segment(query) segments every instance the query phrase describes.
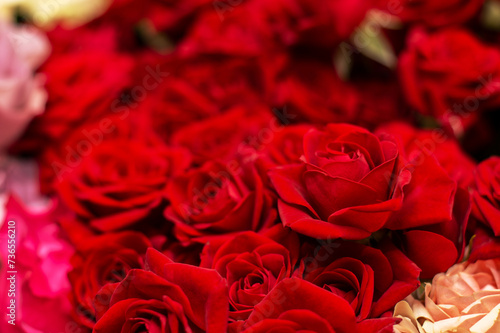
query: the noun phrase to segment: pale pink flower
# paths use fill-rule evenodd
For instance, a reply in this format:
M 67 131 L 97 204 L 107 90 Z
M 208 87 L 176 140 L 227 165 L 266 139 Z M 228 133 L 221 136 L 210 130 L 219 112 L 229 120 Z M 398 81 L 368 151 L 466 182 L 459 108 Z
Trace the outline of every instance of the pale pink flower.
M 26 26 L 13 26 L 4 22 L 0 22 L 0 152 L 20 136 L 32 118 L 44 111 L 47 98 L 47 94 L 44 88 L 44 77 L 40 74 L 35 74 L 35 70 L 39 67 L 48 56 L 50 49 L 50 45 L 46 36 L 34 28 Z
M 433 333 L 444 332 L 471 333 L 500 333 L 500 258 L 487 260 L 481 260 L 474 263 L 463 262 L 452 267 L 445 273 L 440 273 L 434 277 L 432 283 L 425 285 L 424 302 L 416 300 L 411 296 L 395 306 L 394 316 L 403 319 L 395 328 L 396 333 Z

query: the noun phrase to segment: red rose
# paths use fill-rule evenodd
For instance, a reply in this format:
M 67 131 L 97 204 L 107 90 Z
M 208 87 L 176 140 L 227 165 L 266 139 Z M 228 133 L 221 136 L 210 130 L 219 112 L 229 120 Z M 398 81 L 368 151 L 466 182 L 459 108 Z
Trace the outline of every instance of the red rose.
M 309 256 L 302 260 L 301 275 L 306 280 L 349 302 L 359 322 L 372 318 L 378 318 L 393 308 L 395 304 L 418 288 L 420 269 L 391 243 L 389 239 L 385 239 L 380 245 L 380 249 L 373 248 L 356 243 L 344 242 L 330 242 L 324 245 L 318 246 L 311 252 Z
M 97 322 L 93 329 L 93 333 L 124 332 L 139 332 L 143 331 L 165 333 L 174 332 L 196 332 L 219 333 L 226 332 L 228 311 L 227 290 L 226 281 L 215 271 L 184 264 L 174 263 L 165 256 L 153 249 L 148 249 L 146 263 L 149 270 L 134 269 L 130 271 L 124 280 L 120 282 L 102 289 L 96 297 Z
M 112 0 L 110 6 L 104 14 L 86 25 L 92 28 L 106 27 L 110 26 L 120 32 L 118 36 L 119 43 L 124 48 L 133 50 L 142 46 L 138 43 L 137 32 L 146 40 L 151 36 L 147 34 L 157 33 L 157 31 L 165 31 L 169 37 L 177 39 L 180 36 L 188 29 L 191 23 L 196 17 L 197 13 L 205 7 L 209 10 L 213 10 L 210 0 L 187 0 L 180 2 L 176 1 L 154 0 L 145 0 L 140 2 L 132 0 Z
M 110 26 L 97 28 L 93 29 L 87 25 L 83 25 L 72 29 L 69 29 L 58 26 L 47 32 L 52 48 L 52 55 L 66 55 L 70 53 L 93 52 L 99 51 L 112 53 L 118 50 L 116 39 L 118 32 L 114 27 Z
M 305 332 L 344 333 L 358 332 L 355 328 L 355 316 L 352 309 L 347 301 L 329 292 L 306 281 L 296 278 L 290 278 L 282 281 L 265 297 L 263 301 L 256 305 L 247 322 L 232 324 L 231 332 L 262 333 L 272 330 L 279 332 Z
M 151 246 L 150 242 L 145 236 L 140 233 L 132 232 L 124 232 L 116 234 L 107 234 L 88 239 L 77 246 L 77 251 L 72 257 L 71 262 L 73 269 L 68 275 L 70 281 L 72 286 L 72 295 L 71 299 L 74 307 L 74 311 L 78 321 L 91 329 L 95 323 L 94 297 L 101 288 L 109 283 L 114 283 L 122 281 L 130 270 L 144 267 L 143 261 L 147 248 Z
M 244 101 L 245 106 L 259 103 L 268 96 L 273 84 L 274 72 L 280 57 L 218 57 L 202 56 L 185 59 L 175 54 L 167 57 L 163 56 L 145 57 L 134 75 L 138 84 L 149 88 L 147 97 L 138 106 L 144 113 L 149 114 L 152 119 L 152 128 L 166 140 L 170 140 L 174 132 L 187 125 L 227 112 Z M 148 68 L 155 70 L 159 68 L 166 78 L 158 83 L 151 80 L 145 82 L 145 76 L 148 72 Z M 220 126 L 231 127 L 221 121 Z M 214 76 L 214 68 L 218 70 Z
M 472 213 L 473 217 L 491 229 L 495 236 L 500 236 L 500 157 L 494 156 L 480 163 L 477 167 L 475 175 L 475 186 L 472 195 Z
M 280 165 L 287 164 L 300 163 L 300 159 L 303 154 L 303 136 L 314 127 L 304 124 L 302 125 L 297 125 L 283 126 L 282 128 L 278 128 L 272 136 L 267 140 L 256 145 L 247 147 L 245 157 L 248 159 L 255 159 L 259 172 L 265 180 L 266 186 L 272 188 L 272 185 L 267 174 L 270 169 Z
M 494 259 L 500 257 L 500 237 L 495 237 L 491 231 L 484 227 L 478 226 L 474 232 L 474 238 L 472 238 L 471 251 L 469 256 L 468 261 L 473 262 L 480 260 Z
M 209 244 L 205 247 L 202 259 L 201 266 L 215 269 L 223 277 L 228 280 L 229 291 L 230 311 L 229 315 L 231 320 L 246 320 L 256 304 L 262 301 L 267 294 L 283 279 L 291 277 L 298 259 L 299 246 L 298 237 L 292 232 L 283 230 L 278 224 L 269 238 L 258 235 L 253 232 L 245 232 L 217 246 Z
M 215 161 L 211 161 L 198 168 L 189 171 L 172 179 L 167 188 L 170 205 L 165 211 L 165 217 L 174 223 L 174 234 L 183 245 L 189 245 L 192 241 L 205 243 L 213 238 L 227 237 L 239 231 L 251 230 L 259 232 L 264 230 L 276 223 L 277 213 L 274 207 L 276 199 L 272 192 L 265 187 L 254 165 L 250 163 L 240 165 L 238 161 L 234 160 L 235 164 L 225 164 Z
M 453 138 L 447 135 L 443 129 L 438 128 L 430 130 L 420 130 L 406 123 L 399 123 L 397 122 L 384 125 L 378 128 L 376 132 L 380 135 L 389 135 L 394 136 L 400 147 L 399 151 L 405 153 L 405 158 L 409 160 L 417 154 L 423 154 L 426 156 L 434 156 L 452 179 L 461 187 L 465 189 L 473 183 L 473 173 L 476 163 L 461 148 L 457 141 Z
M 375 77 L 371 76 L 365 76 L 358 78 L 352 83 L 358 100 L 357 110 L 347 122 L 372 130 L 376 129 L 380 125 L 399 120 L 412 121 L 412 116 L 405 104 L 401 95 L 401 90 L 396 75 L 385 78 L 382 81 L 379 77 Z
M 273 104 L 278 107 L 286 106 L 290 114 L 294 115 L 294 122 L 304 121 L 321 124 L 329 122 L 348 122 L 354 120 L 356 116 L 358 104 L 358 96 L 353 88 L 339 78 L 334 68 L 331 64 L 326 64 L 315 60 L 303 61 L 292 61 L 284 68 L 283 72 L 278 79 L 278 85 L 274 94 Z
M 213 2 L 215 10 L 206 11 L 201 15 L 179 47 L 181 54 L 215 53 L 256 55 L 265 52 L 270 52 L 297 45 L 333 49 L 340 42 L 349 37 L 356 27 L 360 24 L 368 10 L 374 7 L 376 1 L 329 1 L 281 0 L 275 1 L 251 0 L 232 4 L 222 1 Z
M 260 143 L 276 128 L 282 128 L 278 120 L 272 117 L 272 113 L 269 111 L 260 107 L 253 109 L 254 113 L 250 115 L 249 111 L 241 107 L 235 107 L 223 115 L 212 117 L 203 121 L 197 122 L 182 128 L 176 132 L 172 139 L 174 145 L 185 147 L 193 153 L 195 163 L 202 164 L 207 161 L 217 159 L 232 164 L 236 164 L 235 157 L 244 154 L 249 143 L 254 142 Z
M 329 124 L 322 130 L 313 129 L 304 136 L 304 155 L 302 163 L 281 166 L 273 169 L 268 173 L 279 196 L 278 206 L 280 216 L 284 225 L 308 236 L 322 239 L 329 238 L 361 239 L 384 227 L 391 229 L 403 229 L 432 224 L 450 220 L 455 188 L 455 184 L 432 158 L 421 161 L 403 161 L 394 142 L 378 138 L 363 128 L 345 124 Z
M 458 185 L 457 191 L 454 193 L 452 214 L 449 219 L 423 226 L 419 226 L 393 233 L 393 238 L 407 256 L 422 269 L 421 278 L 431 278 L 436 274 L 445 271 L 454 264 L 462 260 L 467 239 L 465 234 L 470 211 L 470 199 L 467 189 L 471 182 L 471 173 L 475 164 L 460 148 L 455 140 L 446 135 L 442 129 L 426 130 L 418 130 L 406 124 L 394 123 L 379 128 L 377 132 L 379 136 L 392 138 L 398 145 L 404 161 L 416 161 L 417 164 L 438 163 Z M 416 173 L 416 184 L 424 181 L 429 175 Z
M 66 203 L 77 215 L 80 219 L 87 222 L 96 229 L 104 232 L 126 228 L 152 217 L 161 217 L 161 212 L 166 205 L 165 191 L 171 177 L 184 172 L 190 163 L 190 157 L 187 151 L 180 148 L 170 148 L 155 140 L 135 139 L 118 136 L 104 140 L 99 144 L 94 146 L 89 141 L 83 156 L 76 155 L 66 160 L 67 164 L 59 164 L 61 181 L 57 185 L 58 193 Z M 76 145 L 68 144 L 66 149 L 72 149 L 79 152 L 80 143 L 88 141 L 76 141 Z
M 47 77 L 47 89 L 49 97 L 47 105 L 46 112 L 34 119 L 28 128 L 25 135 L 13 150 L 35 154 L 38 154 L 57 142 L 63 141 L 68 138 L 74 129 L 89 121 L 102 118 L 103 115 L 110 114 L 113 110 L 113 102 L 122 90 L 130 84 L 131 80 L 130 73 L 134 63 L 131 57 L 112 52 L 94 50 L 76 53 L 53 55 L 43 68 L 43 72 Z
M 458 187 L 454 197 L 453 214 L 449 220 L 433 224 L 401 231 L 397 231 L 393 233 L 393 238 L 403 251 L 422 271 L 421 276 L 422 279 L 430 279 L 438 273 L 444 272 L 453 265 L 463 259 L 466 244 L 467 240 L 466 235 L 467 224 L 471 208 L 469 193 L 465 190 Z
M 400 55 L 399 64 L 400 81 L 409 105 L 422 114 L 435 117 L 457 135 L 462 135 L 464 129 L 474 123 L 481 112 L 489 108 L 500 106 L 500 50 L 484 45 L 475 37 L 465 30 L 453 29 L 445 29 L 432 34 L 428 34 L 421 30 L 414 30 L 409 36 L 407 49 Z
M 464 23 L 471 19 L 479 10 L 482 6 L 485 0 L 471 0 L 467 1 L 459 0 L 446 0 L 438 2 L 430 0 L 404 0 L 400 1 L 387 1 L 387 9 L 391 14 L 399 16 L 404 22 L 421 23 L 431 27 L 437 27 L 446 25 L 459 24 Z

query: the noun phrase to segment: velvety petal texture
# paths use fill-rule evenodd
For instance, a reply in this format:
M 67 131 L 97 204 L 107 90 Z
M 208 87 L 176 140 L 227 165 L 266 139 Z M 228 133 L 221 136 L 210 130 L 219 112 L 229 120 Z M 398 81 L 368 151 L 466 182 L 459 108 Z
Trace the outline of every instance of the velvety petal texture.
M 146 265 L 150 270 L 134 269 L 129 272 L 123 281 L 102 289 L 96 298 L 97 322 L 92 332 L 137 332 L 143 330 L 166 333 L 175 332 L 225 332 L 227 325 L 226 319 L 228 310 L 227 289 L 226 281 L 215 271 L 183 264 L 176 264 L 162 254 L 150 248 L 147 254 Z
M 362 239 L 383 228 L 398 230 L 445 222 L 452 219 L 453 196 L 456 186 L 434 158 L 424 158 L 423 162 L 412 160 L 405 165 L 395 142 L 378 137 L 363 128 L 346 124 L 329 124 L 323 130 L 313 129 L 306 133 L 303 140 L 304 148 L 302 163 L 279 166 L 269 172 L 270 179 L 279 196 L 278 208 L 283 225 L 308 236 L 318 238 Z M 429 193 L 422 197 L 423 192 Z

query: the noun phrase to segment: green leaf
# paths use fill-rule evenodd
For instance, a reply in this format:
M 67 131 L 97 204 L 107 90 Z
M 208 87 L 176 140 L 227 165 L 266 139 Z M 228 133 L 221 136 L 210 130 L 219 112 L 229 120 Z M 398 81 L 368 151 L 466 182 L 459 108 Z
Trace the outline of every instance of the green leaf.
M 390 42 L 383 33 L 382 29 L 386 27 L 390 27 L 394 28 L 401 27 L 398 22 L 393 16 L 377 11 L 370 11 L 367 15 L 364 21 L 351 37 L 351 41 L 358 51 L 367 57 L 391 69 L 395 68 L 397 64 L 397 58 Z

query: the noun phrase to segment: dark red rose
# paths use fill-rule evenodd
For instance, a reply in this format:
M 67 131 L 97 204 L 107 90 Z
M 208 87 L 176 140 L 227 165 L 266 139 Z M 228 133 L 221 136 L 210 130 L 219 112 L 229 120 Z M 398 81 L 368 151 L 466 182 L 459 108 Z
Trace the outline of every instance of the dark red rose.
M 120 32 L 116 37 L 119 44 L 120 48 L 133 51 L 138 50 L 144 43 L 156 46 L 155 42 L 150 40 L 160 31 L 168 34 L 168 37 L 176 40 L 183 35 L 196 18 L 198 13 L 205 7 L 209 10 L 213 10 L 210 0 L 188 0 L 180 2 L 169 0 L 146 0 L 139 2 L 132 0 L 113 0 L 106 12 L 92 21 L 85 25 L 92 29 L 108 28 L 110 27 Z
M 134 63 L 132 57 L 115 53 L 95 50 L 89 51 L 56 55 L 52 56 L 44 67 L 43 72 L 47 77 L 47 89 L 49 97 L 45 113 L 35 118 L 27 129 L 25 134 L 14 148 L 14 151 L 36 154 L 42 152 L 50 146 L 67 139 L 74 130 L 86 122 L 102 118 L 103 115 L 112 114 L 113 108 L 113 102 L 119 94 L 131 81 L 130 73 Z
M 479 119 L 472 126 L 468 128 L 465 134 L 461 140 L 461 145 L 463 149 L 473 156 L 476 160 L 481 161 L 488 158 L 493 155 L 500 156 L 500 145 L 496 144 L 500 141 L 500 131 L 497 130 L 500 128 L 500 111 L 493 109 L 492 112 L 483 113 Z
M 467 261 L 474 262 L 478 260 L 483 260 L 494 259 L 500 257 L 500 237 L 495 237 L 491 230 L 482 226 L 478 226 L 474 232 L 474 237 L 471 242 L 470 256 Z
M 104 140 L 100 144 L 92 145 L 89 140 L 82 157 L 77 155 L 63 164 L 59 162 L 60 177 L 61 181 L 57 184 L 58 193 L 66 203 L 77 215 L 80 219 L 89 223 L 93 228 L 104 232 L 126 228 L 155 216 L 161 219 L 161 212 L 166 204 L 165 191 L 171 177 L 181 174 L 190 164 L 190 155 L 186 150 L 179 148 L 170 148 L 153 139 L 131 138 L 119 136 Z M 79 152 L 79 146 L 83 141 L 76 141 L 76 145 L 70 144 L 65 146 Z
M 192 332 L 220 333 L 226 332 L 228 311 L 227 288 L 226 281 L 215 271 L 184 264 L 173 263 L 169 258 L 152 249 L 148 249 L 146 263 L 148 270 L 136 269 L 131 270 L 123 281 L 102 289 L 96 297 L 97 322 L 92 332 L 97 333 L 120 332 L 156 332 L 160 333 L 181 332 L 187 333 Z
M 390 135 L 394 136 L 400 147 L 400 152 L 404 152 L 406 160 L 410 160 L 417 154 L 424 154 L 424 156 L 434 156 L 452 179 L 462 188 L 466 189 L 473 183 L 473 173 L 476 163 L 461 148 L 457 141 L 445 133 L 443 129 L 438 128 L 430 130 L 420 130 L 406 123 L 399 122 L 389 123 L 378 128 L 376 133 L 380 135 Z
M 296 45 L 333 49 L 340 42 L 349 37 L 356 27 L 363 19 L 367 11 L 374 6 L 376 1 L 330 1 L 280 0 L 276 1 L 252 0 L 229 3 L 224 1 L 213 2 L 215 10 L 206 11 L 201 15 L 179 47 L 179 51 L 183 54 L 216 53 L 257 55 L 263 52 L 269 52 Z
M 396 75 L 382 79 L 378 77 L 374 79 L 372 74 L 371 76 L 358 78 L 352 82 L 357 98 L 357 109 L 347 121 L 358 126 L 364 127 L 370 130 L 374 130 L 380 125 L 399 120 L 409 120 L 412 116 L 405 104 L 401 94 L 401 90 Z
M 58 26 L 47 32 L 47 35 L 51 43 L 53 56 L 71 53 L 75 53 L 93 51 L 108 52 L 112 53 L 118 51 L 118 46 L 116 41 L 118 32 L 115 28 L 111 26 L 101 27 L 93 29 L 86 25 L 85 25 L 71 29 L 69 29 Z
M 278 207 L 283 224 L 302 234 L 321 239 L 330 238 L 361 239 L 384 227 L 395 230 L 433 224 L 450 220 L 453 203 L 453 196 L 456 186 L 434 159 L 425 159 L 421 161 L 402 161 L 396 144 L 392 141 L 377 137 L 363 128 L 345 124 L 329 124 L 322 130 L 312 129 L 304 137 L 304 155 L 302 163 L 286 165 L 272 169 L 269 174 L 273 184 L 279 196 Z
M 422 269 L 421 278 L 426 279 L 430 279 L 438 273 L 444 272 L 453 265 L 463 259 L 464 252 L 467 242 L 466 235 L 467 223 L 470 212 L 470 198 L 467 190 L 458 187 L 454 196 L 453 215 L 449 220 L 425 226 L 423 226 L 393 233 L 393 237 L 406 255 Z
M 500 157 L 494 156 L 480 163 L 477 167 L 475 175 L 475 184 L 472 196 L 472 214 L 474 218 L 492 230 L 495 236 L 500 236 Z
M 293 121 L 298 122 L 303 121 L 321 124 L 329 122 L 349 122 L 355 119 L 357 114 L 358 100 L 358 96 L 352 87 L 340 79 L 334 69 L 333 65 L 311 60 L 303 60 L 299 61 L 290 61 L 278 79 L 278 85 L 274 94 L 273 103 L 276 107 L 281 107 L 286 106 L 289 113 L 294 116 Z
M 147 96 L 137 107 L 152 117 L 152 128 L 166 140 L 170 140 L 173 133 L 186 125 L 227 112 L 236 106 L 243 104 L 250 106 L 266 100 L 274 84 L 274 73 L 279 66 L 281 57 L 232 57 L 200 56 L 188 59 L 182 58 L 175 54 L 167 57 L 163 56 L 144 57 L 143 65 L 139 66 L 134 74 L 136 83 L 148 89 Z M 155 72 L 157 68 L 166 76 L 159 83 L 145 77 L 152 68 Z M 222 123 L 219 126 L 227 126 L 234 125 Z
M 267 138 L 268 133 L 273 133 L 273 128 L 280 126 L 279 121 L 272 117 L 272 112 L 262 107 L 252 109 L 253 113 L 242 107 L 235 107 L 223 115 L 212 117 L 203 121 L 197 122 L 182 128 L 176 132 L 172 139 L 172 143 L 177 146 L 181 146 L 190 150 L 193 155 L 194 162 L 200 165 L 207 161 L 216 159 L 233 164 L 237 163 L 235 160 L 238 155 L 244 155 L 248 145 L 255 141 L 257 144 Z
M 230 311 L 229 315 L 231 320 L 246 320 L 256 304 L 260 303 L 269 292 L 283 279 L 291 277 L 298 259 L 299 243 L 297 235 L 290 231 L 286 231 L 280 225 L 276 225 L 272 233 L 268 234 L 270 238 L 250 232 L 245 232 L 215 247 L 212 243 L 206 246 L 202 258 L 201 266 L 215 269 L 223 277 L 227 279 L 229 290 Z
M 454 139 L 448 137 L 442 129 L 426 130 L 418 130 L 408 125 L 399 123 L 394 123 L 379 128 L 377 132 L 380 137 L 390 137 L 398 144 L 402 159 L 407 163 L 414 160 L 417 165 L 425 165 L 429 163 L 438 163 L 459 186 L 453 196 L 453 207 L 452 214 L 449 219 L 423 226 L 419 226 L 393 233 L 393 238 L 407 256 L 422 269 L 421 278 L 431 278 L 436 274 L 445 271 L 454 264 L 462 260 L 467 241 L 466 232 L 471 206 L 469 193 L 467 189 L 471 182 L 470 176 L 475 164 L 469 157 L 464 154 Z M 423 182 L 430 175 L 423 173 L 414 172 L 416 184 Z
M 458 29 L 446 29 L 430 34 L 418 29 L 409 34 L 407 49 L 400 55 L 399 66 L 400 79 L 408 104 L 413 108 L 424 115 L 433 116 L 457 135 L 461 136 L 466 128 L 472 125 L 483 111 L 500 105 L 500 50 L 482 44 L 479 40 L 467 31 Z
M 254 165 L 250 163 L 240 165 L 238 161 L 233 160 L 234 164 L 225 164 L 214 161 L 209 161 L 202 166 L 189 171 L 172 179 L 167 188 L 170 205 L 165 211 L 165 217 L 174 223 L 174 234 L 183 245 L 189 245 L 192 241 L 205 243 L 213 238 L 226 238 L 239 231 L 252 230 L 257 232 L 262 231 L 275 224 L 277 217 L 275 195 L 265 187 Z
M 174 261 L 180 263 L 191 264 L 189 265 L 200 266 L 200 256 L 202 252 L 203 248 L 203 244 L 199 243 L 194 243 L 184 246 L 176 239 L 175 240 L 175 235 L 168 234 L 171 236 L 165 244 L 166 246 L 162 249 L 162 253 L 163 253 Z
M 282 281 L 258 304 L 246 322 L 232 324 L 230 332 L 261 333 L 273 331 L 280 332 L 317 332 L 328 333 L 357 332 L 354 313 L 348 302 L 332 293 L 303 280 L 296 278 L 289 278 Z
M 386 6 L 387 10 L 390 14 L 399 16 L 404 22 L 418 23 L 433 27 L 465 23 L 472 18 L 478 13 L 485 0 L 448 0 L 437 2 L 430 0 L 408 0 L 396 1 L 386 0 Z
M 313 247 L 314 243 L 310 244 L 311 248 L 302 262 L 300 272 L 304 279 L 318 286 L 347 301 L 351 306 L 359 322 L 372 318 L 377 318 L 391 311 L 395 304 L 418 288 L 420 284 L 419 279 L 420 269 L 387 239 L 380 243 L 380 249 L 374 248 L 356 243 L 346 242 L 330 242 Z
M 249 160 L 254 159 L 261 175 L 268 187 L 273 187 L 267 174 L 268 170 L 277 166 L 287 164 L 300 163 L 300 159 L 303 154 L 303 137 L 309 130 L 313 128 L 311 125 L 301 124 L 303 125 L 295 125 L 276 127 L 274 133 L 266 140 L 255 145 L 249 145 L 245 151 L 245 158 Z
M 106 234 L 101 236 L 97 236 L 78 244 L 76 253 L 72 257 L 71 262 L 73 269 L 68 275 L 72 288 L 71 300 L 72 300 L 74 313 L 78 322 L 92 329 L 95 323 L 94 297 L 101 288 L 109 283 L 114 283 L 119 282 L 124 279 L 128 272 L 132 269 L 138 269 L 144 267 L 143 261 L 147 248 L 151 246 L 150 242 L 143 234 L 134 232 L 124 232 L 116 234 Z

